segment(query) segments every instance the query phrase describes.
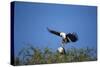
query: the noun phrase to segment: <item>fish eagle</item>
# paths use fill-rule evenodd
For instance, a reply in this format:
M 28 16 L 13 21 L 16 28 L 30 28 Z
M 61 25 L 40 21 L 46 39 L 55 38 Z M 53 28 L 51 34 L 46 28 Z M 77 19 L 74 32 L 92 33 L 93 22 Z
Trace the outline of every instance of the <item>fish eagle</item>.
M 62 37 L 62 43 L 61 41 L 62 45 L 62 46 L 67 43 L 74 42 L 76 42 L 78 39 L 78 37 L 76 33 L 75 32 L 71 33 L 58 32 L 54 30 L 52 30 L 48 28 L 46 29 L 51 33 L 56 35 Z

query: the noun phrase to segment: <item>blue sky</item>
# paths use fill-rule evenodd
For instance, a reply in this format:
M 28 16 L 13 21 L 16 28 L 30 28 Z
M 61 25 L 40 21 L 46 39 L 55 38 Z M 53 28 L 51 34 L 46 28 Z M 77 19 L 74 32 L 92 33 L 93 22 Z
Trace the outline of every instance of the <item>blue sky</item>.
M 61 46 L 60 45 L 61 38 L 48 32 L 46 28 L 49 27 L 49 28 L 54 30 L 68 33 L 71 32 L 76 32 L 78 36 L 79 40 L 77 42 L 73 43 L 69 43 L 66 45 L 65 46 L 66 50 L 68 48 L 75 47 L 79 48 L 90 47 L 96 48 L 97 46 L 97 36 L 96 38 L 97 30 L 97 10 L 96 6 L 85 6 L 73 5 L 51 4 L 33 3 L 19 2 L 15 2 L 15 8 L 14 25 L 14 40 L 15 50 L 15 54 L 17 54 L 22 48 L 28 46 L 25 44 L 30 44 L 36 47 L 38 47 L 42 49 L 46 47 L 50 48 L 54 50 L 58 50 L 56 49 Z

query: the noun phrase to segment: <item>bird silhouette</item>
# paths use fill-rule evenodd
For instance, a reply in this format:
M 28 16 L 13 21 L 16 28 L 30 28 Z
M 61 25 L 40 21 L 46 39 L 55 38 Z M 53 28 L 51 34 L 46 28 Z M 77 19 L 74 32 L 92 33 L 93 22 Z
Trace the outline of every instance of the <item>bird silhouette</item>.
M 75 32 L 71 33 L 57 32 L 59 31 L 52 30 L 48 28 L 47 29 L 49 32 L 62 38 L 62 42 L 61 42 L 63 47 L 64 43 L 65 44 L 72 42 L 76 42 L 78 39 L 78 37 L 76 33 Z

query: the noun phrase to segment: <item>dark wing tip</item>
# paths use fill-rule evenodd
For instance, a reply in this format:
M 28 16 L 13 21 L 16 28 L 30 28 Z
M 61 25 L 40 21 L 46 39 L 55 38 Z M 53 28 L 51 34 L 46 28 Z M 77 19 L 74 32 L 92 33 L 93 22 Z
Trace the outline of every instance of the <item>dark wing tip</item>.
M 74 32 L 72 33 L 76 38 L 78 41 L 78 37 L 77 33 Z
M 47 29 L 50 33 L 52 31 L 47 27 Z
M 60 36 L 60 32 L 58 32 L 54 30 L 52 30 L 47 27 L 47 29 L 50 33 Z

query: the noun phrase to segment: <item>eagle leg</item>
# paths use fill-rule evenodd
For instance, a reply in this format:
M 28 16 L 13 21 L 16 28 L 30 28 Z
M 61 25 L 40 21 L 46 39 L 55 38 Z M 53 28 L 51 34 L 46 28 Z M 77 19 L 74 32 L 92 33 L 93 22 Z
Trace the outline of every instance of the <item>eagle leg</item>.
M 66 40 L 62 39 L 61 46 L 63 47 L 65 43 L 65 41 Z

